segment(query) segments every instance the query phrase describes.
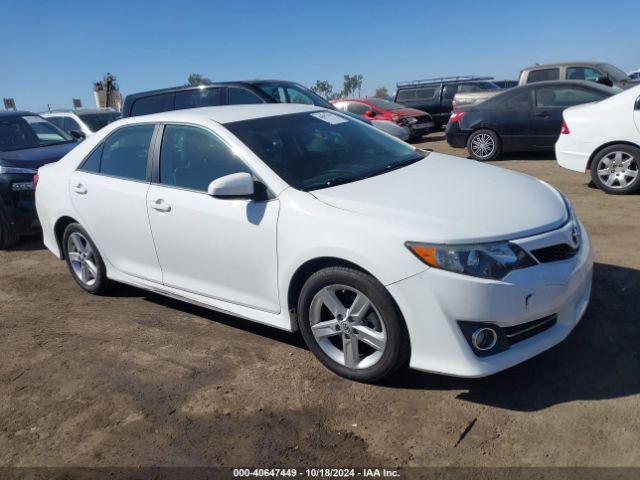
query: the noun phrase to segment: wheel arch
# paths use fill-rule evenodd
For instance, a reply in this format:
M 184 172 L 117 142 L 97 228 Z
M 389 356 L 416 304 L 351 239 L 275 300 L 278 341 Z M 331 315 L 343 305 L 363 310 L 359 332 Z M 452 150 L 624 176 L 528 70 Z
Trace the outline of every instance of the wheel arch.
M 65 259 L 65 255 L 63 245 L 63 238 L 64 232 L 68 225 L 72 223 L 80 223 L 73 218 L 69 216 L 61 216 L 56 222 L 54 226 L 54 233 L 57 244 L 60 252 L 60 256 L 63 261 Z
M 626 140 L 614 140 L 616 141 L 611 141 L 603 144 L 594 150 L 590 156 L 586 167 L 586 171 L 590 170 L 592 163 L 595 158 L 600 152 L 606 148 L 616 145 L 625 145 L 640 149 L 640 145 L 630 141 Z

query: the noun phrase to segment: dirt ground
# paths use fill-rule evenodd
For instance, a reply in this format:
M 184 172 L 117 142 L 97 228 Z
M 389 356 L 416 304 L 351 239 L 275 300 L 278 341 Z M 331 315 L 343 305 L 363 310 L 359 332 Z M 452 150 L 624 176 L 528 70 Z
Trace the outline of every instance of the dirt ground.
M 562 170 L 548 155 L 524 154 L 493 163 L 533 175 L 558 187 L 571 198 L 591 237 L 597 259 L 591 305 L 581 323 L 565 342 L 532 360 L 488 379 L 464 380 L 406 370 L 384 385 L 363 385 L 336 377 L 317 362 L 298 336 L 257 325 L 129 287 L 118 287 L 110 297 L 96 297 L 81 292 L 65 268 L 36 238 L 0 255 L 0 466 L 134 466 L 167 465 L 282 466 L 303 465 L 326 466 L 446 466 L 640 466 L 640 247 L 640 195 L 628 197 L 607 195 L 588 187 L 588 176 Z M 464 151 L 449 149 L 441 134 L 433 134 L 422 147 L 464 156 Z

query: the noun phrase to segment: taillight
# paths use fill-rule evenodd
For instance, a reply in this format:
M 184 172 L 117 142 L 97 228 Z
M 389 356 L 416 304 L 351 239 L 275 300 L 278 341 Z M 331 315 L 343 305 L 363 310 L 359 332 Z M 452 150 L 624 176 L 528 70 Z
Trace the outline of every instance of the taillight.
M 37 174 L 35 174 L 33 179 L 33 183 L 34 189 L 37 187 L 39 179 L 39 175 Z
M 564 119 L 563 118 L 561 130 L 561 134 L 570 134 L 570 131 Z
M 458 122 L 463 117 L 465 113 L 463 112 L 452 112 L 452 113 L 449 120 L 450 123 Z

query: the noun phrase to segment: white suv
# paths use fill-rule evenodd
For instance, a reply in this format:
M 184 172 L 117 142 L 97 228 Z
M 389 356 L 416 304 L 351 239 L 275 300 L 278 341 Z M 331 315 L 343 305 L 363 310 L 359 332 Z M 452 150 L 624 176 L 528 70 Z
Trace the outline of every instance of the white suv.
M 81 109 L 65 111 L 57 111 L 49 113 L 45 113 L 40 115 L 63 130 L 77 137 L 88 137 L 110 123 L 122 117 L 121 113 L 109 108 L 107 109 Z
M 46 246 L 67 264 L 76 283 L 89 293 L 103 293 L 111 280 L 122 282 L 286 330 L 300 330 L 310 349 L 328 369 L 360 381 L 377 381 L 407 364 L 416 369 L 470 377 L 485 376 L 524 361 L 562 341 L 578 323 L 589 303 L 593 262 L 589 239 L 566 198 L 546 183 L 512 171 L 451 156 L 421 151 L 341 112 L 293 103 L 211 107 L 167 112 L 119 120 L 83 142 L 56 164 L 40 168 L 35 199 Z M 449 184 L 450 172 L 456 172 L 456 189 Z

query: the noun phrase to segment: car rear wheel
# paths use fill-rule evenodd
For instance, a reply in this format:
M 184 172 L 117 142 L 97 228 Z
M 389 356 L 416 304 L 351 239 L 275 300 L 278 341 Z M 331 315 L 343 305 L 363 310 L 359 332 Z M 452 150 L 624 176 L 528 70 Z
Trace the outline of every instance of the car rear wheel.
M 66 262 L 70 271 L 72 276 L 78 285 L 86 291 L 93 294 L 101 294 L 106 292 L 110 285 L 106 275 L 106 269 L 100 253 L 86 231 L 78 223 L 71 223 L 66 227 L 63 237 L 63 246 Z
M 611 146 L 604 149 L 596 155 L 591 164 L 591 176 L 593 181 L 597 187 L 606 192 L 612 194 L 629 194 L 640 190 L 640 149 L 634 147 L 629 145 L 620 144 Z
M 470 135 L 467 141 L 467 149 L 471 157 L 479 161 L 489 161 L 495 159 L 501 152 L 501 142 L 499 136 L 494 131 L 487 129 L 482 129 L 474 132 Z
M 302 289 L 298 303 L 298 316 L 300 329 L 307 346 L 327 368 L 344 377 L 363 382 L 375 382 L 387 377 L 407 363 L 410 351 L 409 340 L 404 322 L 390 294 L 375 278 L 358 270 L 342 267 L 330 267 L 315 273 L 306 282 Z

